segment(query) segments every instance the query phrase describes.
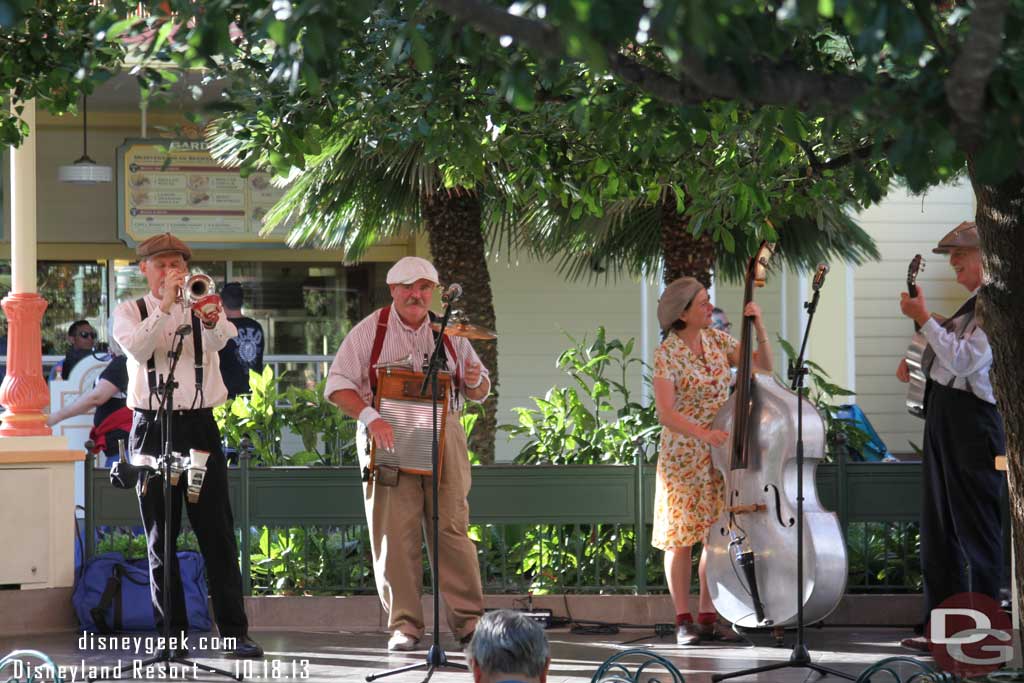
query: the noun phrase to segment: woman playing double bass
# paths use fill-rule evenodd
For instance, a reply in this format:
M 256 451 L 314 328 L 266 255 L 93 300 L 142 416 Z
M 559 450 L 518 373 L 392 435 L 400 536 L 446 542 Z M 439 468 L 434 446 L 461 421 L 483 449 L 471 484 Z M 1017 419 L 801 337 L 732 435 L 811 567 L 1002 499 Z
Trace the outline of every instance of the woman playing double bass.
M 724 511 L 724 483 L 720 472 L 712 467 L 711 447 L 723 445 L 730 435 L 725 431 L 711 429 L 712 421 L 729 396 L 731 368 L 739 363 L 739 343 L 725 332 L 711 328 L 713 308 L 707 291 L 695 278 L 683 277 L 668 284 L 658 304 L 658 318 L 664 337 L 655 354 L 653 384 L 658 417 L 662 427 L 659 450 L 652 545 L 665 551 L 664 569 L 676 612 L 677 644 L 683 646 L 717 638 L 729 641 L 737 637 L 730 631 L 718 627 L 705 573 L 706 553 L 702 553 L 699 568 L 699 613 L 694 625 L 689 606 L 692 545 L 704 541 L 711 526 Z M 743 314 L 754 319 L 759 351 L 754 354 L 754 363 L 761 371 L 772 372 L 771 352 L 759 305 L 750 301 Z

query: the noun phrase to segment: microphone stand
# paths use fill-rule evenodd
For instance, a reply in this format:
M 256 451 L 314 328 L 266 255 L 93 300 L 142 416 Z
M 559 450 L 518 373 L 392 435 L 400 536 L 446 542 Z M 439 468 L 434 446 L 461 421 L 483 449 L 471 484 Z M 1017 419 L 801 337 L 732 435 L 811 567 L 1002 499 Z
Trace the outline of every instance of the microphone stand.
M 805 642 L 805 630 L 803 601 L 804 595 L 804 557 L 803 472 L 804 456 L 803 423 L 804 378 L 808 371 L 805 365 L 805 353 L 811 327 L 820 296 L 820 287 L 823 282 L 818 282 L 816 278 L 812 299 L 804 304 L 808 316 L 798 357 L 795 361 L 791 360 L 788 369 L 788 376 L 792 381 L 791 387 L 797 397 L 797 443 L 796 462 L 797 484 L 797 551 L 796 555 L 797 569 L 797 636 L 789 661 L 764 666 L 741 670 L 725 674 L 714 674 L 711 679 L 715 682 L 737 677 L 750 675 L 787 668 L 808 668 L 824 676 L 829 675 L 853 681 L 858 679 L 854 676 L 813 662 Z
M 433 623 L 434 629 L 432 641 L 424 663 L 408 665 L 377 674 L 369 674 L 364 678 L 367 682 L 413 670 L 425 668 L 427 673 L 422 683 L 428 683 L 437 668 L 444 667 L 460 670 L 468 671 L 468 667 L 463 664 L 449 661 L 440 643 L 439 544 L 439 445 L 438 422 L 439 386 L 438 373 L 447 370 L 447 362 L 444 350 L 444 333 L 450 317 L 452 300 L 445 302 L 445 309 L 435 341 L 435 346 L 425 372 L 426 376 L 420 390 L 420 395 L 425 396 L 428 385 L 431 389 L 432 407 L 432 494 L 433 503 L 432 524 L 433 531 L 432 558 Z
M 162 449 L 159 464 L 163 480 L 164 526 L 164 538 L 162 575 L 163 583 L 162 608 L 162 634 L 163 646 L 157 654 L 140 662 L 139 668 L 146 668 L 158 664 L 166 676 L 174 671 L 169 667 L 172 663 L 182 665 L 181 676 L 188 676 L 188 668 L 218 674 L 241 682 L 244 676 L 191 660 L 187 657 L 187 651 L 183 647 L 171 648 L 171 561 L 175 558 L 172 537 L 172 488 L 171 484 L 173 393 L 178 384 L 174 376 L 180 357 L 185 337 L 192 332 L 191 326 L 183 327 L 176 330 L 172 349 L 168 352 L 169 370 L 166 382 L 162 376 L 158 390 L 161 395 L 157 410 L 157 420 L 160 426 Z M 89 677 L 89 683 L 103 679 Z M 185 654 L 175 654 L 184 650 Z

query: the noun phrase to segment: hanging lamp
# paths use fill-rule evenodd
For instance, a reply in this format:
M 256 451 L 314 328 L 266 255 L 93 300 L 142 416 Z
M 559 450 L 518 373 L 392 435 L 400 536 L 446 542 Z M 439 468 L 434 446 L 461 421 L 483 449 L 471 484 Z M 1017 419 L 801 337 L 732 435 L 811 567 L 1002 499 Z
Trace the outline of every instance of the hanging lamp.
M 83 93 L 82 102 L 83 142 L 83 155 L 72 164 L 60 166 L 58 170 L 58 179 L 62 182 L 78 184 L 91 184 L 112 182 L 112 170 L 110 166 L 99 165 L 87 155 L 87 98 Z

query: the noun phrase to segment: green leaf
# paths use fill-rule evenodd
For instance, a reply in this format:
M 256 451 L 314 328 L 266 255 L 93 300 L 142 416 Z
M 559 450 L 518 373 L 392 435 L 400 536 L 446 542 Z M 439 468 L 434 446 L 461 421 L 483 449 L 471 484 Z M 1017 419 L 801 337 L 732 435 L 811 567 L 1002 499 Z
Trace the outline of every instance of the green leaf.
M 287 34 L 288 32 L 288 28 L 285 22 L 273 20 L 269 24 L 267 30 L 267 35 L 279 46 L 284 47 L 288 42 Z
M 736 245 L 735 239 L 729 230 L 723 229 L 720 234 L 720 238 L 726 250 L 731 253 L 735 251 Z
M 806 135 L 806 132 L 801 120 L 801 115 L 792 108 L 787 108 L 782 115 L 782 122 L 783 131 L 787 137 L 795 142 L 803 141 Z
M 428 45 L 419 31 L 414 28 L 409 32 L 409 38 L 411 45 L 413 58 L 418 70 L 424 73 L 433 70 L 433 55 Z

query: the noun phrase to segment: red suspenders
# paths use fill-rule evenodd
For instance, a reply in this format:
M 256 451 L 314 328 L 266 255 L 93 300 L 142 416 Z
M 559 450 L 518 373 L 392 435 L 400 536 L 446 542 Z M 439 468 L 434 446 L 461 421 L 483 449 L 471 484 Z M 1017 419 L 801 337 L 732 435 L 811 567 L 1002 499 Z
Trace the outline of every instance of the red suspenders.
M 387 331 L 390 314 L 391 306 L 386 306 L 378 311 L 377 323 L 375 336 L 370 355 L 368 371 L 372 394 L 376 394 L 377 380 L 375 368 L 380 356 Z M 443 342 L 446 350 L 455 364 L 455 371 L 453 381 L 453 386 L 456 392 L 461 388 L 461 371 L 452 341 L 449 336 L 445 335 Z

